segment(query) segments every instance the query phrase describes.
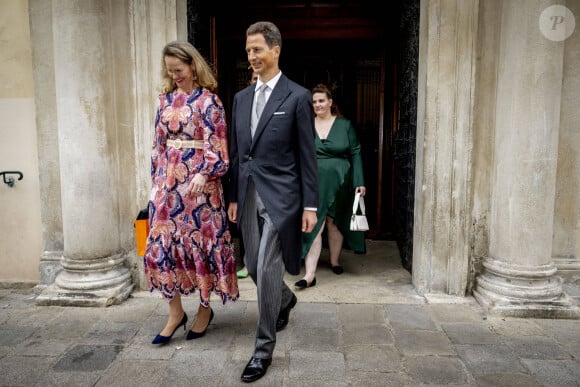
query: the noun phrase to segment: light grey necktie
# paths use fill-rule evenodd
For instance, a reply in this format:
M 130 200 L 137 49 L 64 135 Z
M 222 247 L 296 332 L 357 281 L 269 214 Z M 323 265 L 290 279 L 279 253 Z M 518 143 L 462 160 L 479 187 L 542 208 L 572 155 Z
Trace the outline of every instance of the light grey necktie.
M 252 138 L 254 134 L 261 115 L 263 111 L 265 103 L 265 92 L 268 86 L 266 84 L 262 84 L 257 92 L 258 94 L 255 105 L 255 117 L 253 125 L 251 127 L 251 132 Z
M 256 104 L 256 114 L 258 121 L 260 118 L 261 114 L 262 114 L 265 103 L 265 95 L 266 89 L 269 87 L 265 84 L 263 84 L 260 89 L 258 93 Z

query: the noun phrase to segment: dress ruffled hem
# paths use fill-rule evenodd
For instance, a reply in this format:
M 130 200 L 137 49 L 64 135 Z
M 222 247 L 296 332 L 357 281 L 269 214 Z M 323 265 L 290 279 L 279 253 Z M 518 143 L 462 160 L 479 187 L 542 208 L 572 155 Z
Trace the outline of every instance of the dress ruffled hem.
M 200 302 L 204 307 L 208 307 L 210 304 L 210 299 L 205 300 L 202 295 L 198 287 L 186 291 L 179 288 L 172 292 L 168 292 L 161 287 L 150 286 L 150 292 L 159 291 L 165 300 L 170 301 L 174 299 L 177 290 L 181 296 L 189 296 L 195 294 L 196 292 L 200 293 Z M 222 304 L 225 305 L 229 301 L 234 302 L 239 299 L 239 292 L 234 296 L 216 288 L 212 288 L 207 294 L 215 294 L 219 296 L 222 301 Z

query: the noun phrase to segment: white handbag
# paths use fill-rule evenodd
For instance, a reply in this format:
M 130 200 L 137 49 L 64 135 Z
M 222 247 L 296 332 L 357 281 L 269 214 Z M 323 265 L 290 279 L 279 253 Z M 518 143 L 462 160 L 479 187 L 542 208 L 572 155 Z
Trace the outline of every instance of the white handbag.
M 356 193 L 354 200 L 352 214 L 350 224 L 350 231 L 368 231 L 369 227 L 365 212 L 364 198 L 360 196 L 360 193 Z M 360 206 L 360 214 L 357 213 Z

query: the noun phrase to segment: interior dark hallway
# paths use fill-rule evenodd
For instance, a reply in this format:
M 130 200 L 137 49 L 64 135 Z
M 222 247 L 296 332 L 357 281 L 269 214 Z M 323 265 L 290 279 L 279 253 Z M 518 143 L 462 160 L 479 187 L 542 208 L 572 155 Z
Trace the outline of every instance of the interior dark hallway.
M 387 11 L 379 12 L 367 1 L 302 2 L 292 1 L 252 1 L 227 5 L 229 11 L 227 16 L 217 4 L 190 0 L 188 4 L 189 38 L 216 67 L 220 88 L 219 92 L 229 116 L 234 93 L 246 86 L 249 74 L 245 46 L 245 30 L 252 23 L 259 20 L 269 20 L 277 24 L 283 35 L 283 45 L 279 66 L 287 76 L 309 89 L 318 83 L 324 83 L 332 88 L 334 99 L 344 116 L 353 121 L 362 147 L 365 175 L 367 214 L 371 229 L 367 234 L 367 239 L 382 240 L 396 240 L 402 252 L 403 265 L 410 271 L 412 223 L 413 165 L 415 159 L 406 156 L 414 152 L 414 136 L 403 135 L 398 143 L 401 109 L 400 80 L 402 53 L 408 53 L 409 34 L 401 19 L 402 15 L 417 23 L 407 29 L 418 28 L 418 1 L 407 2 L 399 1 L 389 3 Z

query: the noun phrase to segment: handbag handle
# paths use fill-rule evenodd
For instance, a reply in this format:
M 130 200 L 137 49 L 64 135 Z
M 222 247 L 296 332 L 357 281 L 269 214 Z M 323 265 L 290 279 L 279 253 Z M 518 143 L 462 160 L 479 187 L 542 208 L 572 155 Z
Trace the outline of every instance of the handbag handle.
M 360 191 L 355 194 L 355 198 L 353 204 L 353 214 L 356 214 L 358 208 L 360 205 L 361 213 L 362 215 L 366 215 L 365 213 L 365 209 L 364 198 L 360 195 Z

